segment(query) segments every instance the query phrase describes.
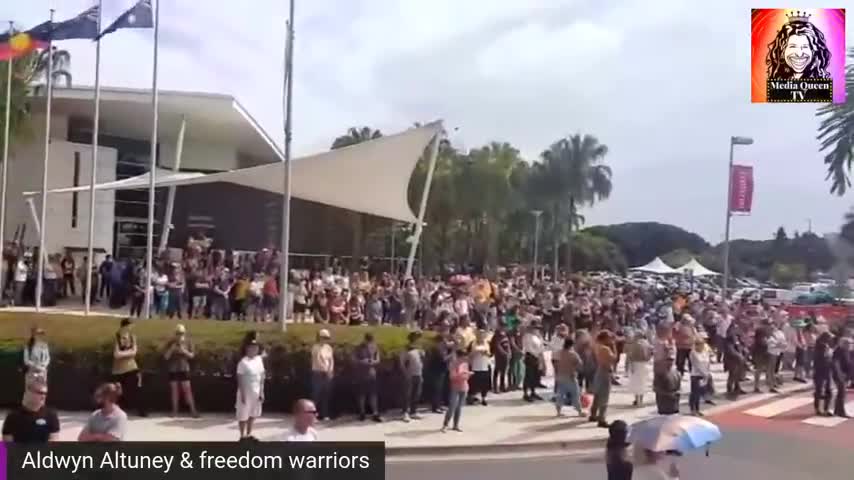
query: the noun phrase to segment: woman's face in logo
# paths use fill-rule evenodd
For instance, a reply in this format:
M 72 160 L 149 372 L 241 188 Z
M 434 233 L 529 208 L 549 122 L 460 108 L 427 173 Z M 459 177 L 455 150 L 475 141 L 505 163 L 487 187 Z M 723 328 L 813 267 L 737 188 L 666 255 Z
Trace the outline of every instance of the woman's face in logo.
M 807 37 L 803 35 L 793 35 L 789 37 L 784 53 L 784 58 L 787 65 L 795 72 L 799 74 L 803 72 L 811 63 L 813 56 L 813 50 Z

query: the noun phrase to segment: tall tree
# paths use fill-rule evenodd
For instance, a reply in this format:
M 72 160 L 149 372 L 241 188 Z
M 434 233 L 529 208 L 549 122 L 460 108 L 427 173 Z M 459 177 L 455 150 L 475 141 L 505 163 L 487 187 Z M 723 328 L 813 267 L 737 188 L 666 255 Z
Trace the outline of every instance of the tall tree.
M 854 64 L 849 64 L 846 68 L 846 76 L 845 85 L 848 101 L 840 104 L 830 104 L 819 108 L 817 115 L 822 118 L 818 131 L 818 138 L 821 143 L 820 150 L 825 153 L 824 163 L 827 167 L 827 179 L 831 181 L 831 192 L 842 196 L 852 184 L 849 175 L 854 161 L 854 104 L 851 100 L 854 96 Z M 854 49 L 850 49 L 848 56 L 854 60 Z
M 591 206 L 597 202 L 608 198 L 612 190 L 612 169 L 602 162 L 608 151 L 607 145 L 601 144 L 595 136 L 578 134 L 556 141 L 541 155 L 543 168 L 539 169 L 540 178 L 538 182 L 546 189 L 553 217 L 553 242 L 556 251 L 563 234 L 567 242 L 565 266 L 567 272 L 571 272 L 571 242 L 573 229 L 580 224 L 579 210 L 585 206 Z M 554 271 L 558 272 L 557 255 L 555 251 Z
M 336 138 L 333 142 L 331 148 L 336 149 L 347 147 L 382 137 L 382 133 L 378 130 L 373 129 L 364 125 L 363 127 L 355 127 L 348 129 L 347 133 Z M 362 249 L 365 238 L 365 219 L 363 214 L 358 212 L 350 212 L 349 215 L 351 220 L 352 230 L 352 258 L 351 265 L 354 270 L 358 267 L 360 259 L 362 256 Z

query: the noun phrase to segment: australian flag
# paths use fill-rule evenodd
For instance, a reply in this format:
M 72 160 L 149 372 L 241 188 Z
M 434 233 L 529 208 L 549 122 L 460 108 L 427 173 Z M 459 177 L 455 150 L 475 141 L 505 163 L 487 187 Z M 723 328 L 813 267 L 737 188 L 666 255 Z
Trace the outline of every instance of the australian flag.
M 88 39 L 94 39 L 98 37 L 99 10 L 99 6 L 95 5 L 73 18 L 64 22 L 54 23 L 50 26 L 50 30 L 47 35 L 49 40 Z M 42 36 L 37 33 L 34 37 L 38 38 Z M 37 30 L 40 26 L 33 30 Z
M 97 37 L 98 39 L 119 29 L 132 28 L 152 28 L 154 23 L 153 20 L 152 0 L 139 0 L 134 6 L 121 15 Z

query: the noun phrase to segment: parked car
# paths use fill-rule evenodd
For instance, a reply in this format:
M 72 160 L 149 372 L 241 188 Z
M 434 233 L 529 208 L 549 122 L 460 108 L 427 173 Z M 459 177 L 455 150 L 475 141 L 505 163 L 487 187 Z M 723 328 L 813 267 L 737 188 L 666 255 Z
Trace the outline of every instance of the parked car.
M 829 293 L 824 291 L 816 291 L 811 293 L 799 295 L 794 299 L 794 304 L 799 305 L 821 305 L 830 304 L 835 305 L 839 303 L 835 297 Z
M 791 303 L 795 299 L 796 295 L 792 291 L 783 289 L 773 288 L 763 288 L 761 291 L 762 300 L 769 305 L 774 306 L 779 306 Z

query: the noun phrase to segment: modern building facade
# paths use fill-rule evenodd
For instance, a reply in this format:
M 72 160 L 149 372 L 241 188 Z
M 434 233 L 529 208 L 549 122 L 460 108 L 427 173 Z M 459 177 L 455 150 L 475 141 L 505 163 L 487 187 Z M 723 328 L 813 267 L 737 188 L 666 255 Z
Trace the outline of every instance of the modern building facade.
M 222 172 L 282 162 L 278 147 L 233 96 L 160 91 L 157 168 L 174 169 L 181 122 L 187 122 L 179 170 L 193 172 Z M 220 249 L 253 250 L 279 244 L 281 225 L 281 194 L 231 183 L 220 182 L 178 186 L 168 245 L 181 248 L 192 234 L 203 231 Z M 96 183 L 103 184 L 142 175 L 149 171 L 151 115 L 150 91 L 101 88 L 99 150 Z M 52 104 L 48 190 L 89 185 L 92 171 L 93 93 L 92 88 L 56 88 Z M 32 130 L 24 140 L 13 144 L 10 159 L 6 241 L 17 235 L 28 246 L 39 244 L 37 218 L 40 196 L 25 198 L 24 192 L 41 191 L 46 114 L 44 97 L 33 100 Z M 98 251 L 122 257 L 143 257 L 146 245 L 148 189 L 113 189 L 96 192 L 94 246 Z M 353 250 L 353 227 L 351 211 L 297 198 L 292 203 L 291 252 L 310 254 L 349 255 Z M 70 194 L 48 194 L 46 218 L 46 248 L 49 253 L 74 252 L 79 256 L 87 247 L 89 223 L 89 192 L 82 190 Z M 362 253 L 381 256 L 386 252 L 390 221 L 364 214 L 363 224 L 373 233 Z M 168 188 L 156 189 L 155 246 L 162 232 Z

